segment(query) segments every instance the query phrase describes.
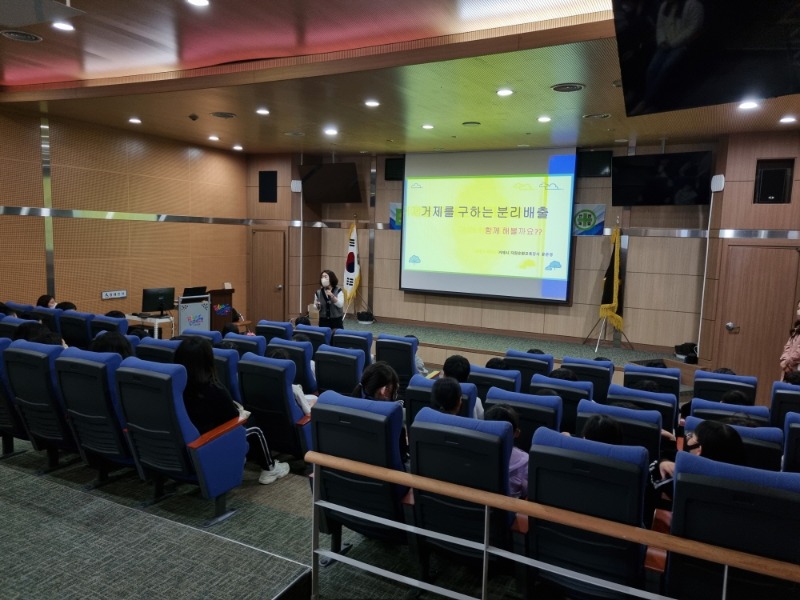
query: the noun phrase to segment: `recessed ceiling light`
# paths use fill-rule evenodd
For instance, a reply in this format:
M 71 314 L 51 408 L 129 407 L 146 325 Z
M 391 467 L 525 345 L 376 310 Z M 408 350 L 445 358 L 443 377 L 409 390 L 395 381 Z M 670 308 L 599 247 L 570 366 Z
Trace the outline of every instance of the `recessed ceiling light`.
M 582 115 L 583 120 L 584 119 L 606 119 L 610 118 L 611 115 L 608 113 L 591 113 Z
M 238 144 L 233 146 L 233 150 L 237 151 L 241 151 L 243 150 L 243 146 Z
M 338 134 L 338 130 L 336 128 L 332 127 L 328 127 L 324 129 L 324 131 L 325 135 L 332 136 L 334 136 Z
M 584 89 L 585 85 L 581 83 L 559 83 L 561 84 L 556 84 L 550 87 L 552 90 L 558 92 L 567 93 L 579 91 Z
M 444 148 L 439 147 L 435 147 L 434 149 L 433 147 L 433 151 L 444 151 Z
M 216 135 L 211 135 L 207 138 L 211 141 L 219 141 L 220 138 Z
M 201 7 L 208 6 L 209 4 L 209 0 L 187 0 L 187 3 L 192 4 L 190 5 Z
M 520 148 L 527 148 L 531 146 L 528 144 L 518 144 L 517 147 Z
M 128 119 L 128 122 L 132 124 L 141 124 L 142 122 L 140 118 L 136 117 L 132 117 Z
M 789 123 L 795 123 L 797 120 L 797 118 L 793 116 L 785 116 L 780 119 L 780 123 L 788 124 Z
M 434 126 L 430 124 L 424 124 L 423 123 L 422 128 L 425 129 L 429 130 L 434 128 Z
M 301 131 L 288 131 L 283 133 L 285 136 L 294 137 L 304 137 L 305 133 Z
M 501 97 L 511 96 L 514 92 L 514 91 L 508 88 L 502 88 L 497 90 L 497 95 Z
M 256 109 L 256 113 L 260 115 L 268 115 L 271 113 L 270 112 L 267 108 L 263 107 Z
M 0 35 L 13 41 L 28 43 L 35 43 L 42 42 L 43 38 L 40 36 L 26 32 L 17 30 L 6 30 L 0 31 Z
M 754 101 L 750 100 L 746 101 L 744 101 L 739 104 L 738 108 L 744 110 L 751 110 L 759 107 L 758 103 Z
M 59 30 L 64 31 L 74 31 L 74 26 L 68 22 L 62 21 L 57 21 L 52 23 L 52 27 Z
M 614 139 L 615 144 L 616 143 L 627 143 L 628 141 L 628 139 L 624 138 Z
M 226 111 L 216 111 L 211 113 L 210 112 L 210 116 L 217 118 L 224 119 L 232 119 L 238 116 L 234 113 Z
M 363 103 L 368 107 L 376 107 L 380 106 L 380 102 L 374 99 L 368 99 Z
M 552 120 L 551 117 L 542 115 L 544 116 L 541 116 L 537 118 L 538 122 L 543 123 L 547 123 L 551 121 Z
M 463 126 L 470 127 L 474 127 L 479 126 L 482 124 L 480 122 L 474 121 L 466 121 L 462 123 Z

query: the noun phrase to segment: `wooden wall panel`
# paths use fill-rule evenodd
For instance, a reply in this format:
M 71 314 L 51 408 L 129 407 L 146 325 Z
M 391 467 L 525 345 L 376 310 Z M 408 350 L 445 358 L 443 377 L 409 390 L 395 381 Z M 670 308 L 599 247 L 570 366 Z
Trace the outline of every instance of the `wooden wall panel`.
M 194 172 L 193 165 L 199 153 L 206 151 L 204 150 L 169 140 L 135 135 L 128 142 L 128 168 L 131 173 L 150 177 L 191 181 Z
M 79 311 L 103 314 L 111 310 L 120 310 L 124 312 L 138 311 L 141 307 L 141 290 L 139 290 L 139 302 L 133 305 L 131 295 L 131 261 L 126 258 L 110 256 L 106 258 L 92 256 L 80 258 L 60 258 L 55 261 L 55 275 L 56 285 L 55 296 L 58 301 L 70 301 L 76 304 Z M 101 292 L 107 290 L 120 290 L 127 289 L 130 297 L 123 299 L 101 300 Z
M 52 194 L 53 208 L 79 210 L 130 212 L 129 201 L 129 177 L 125 173 L 110 171 L 104 171 L 66 165 L 53 165 L 52 170 Z M 41 181 L 41 172 L 38 177 Z
M 576 305 L 571 307 L 559 306 L 545 306 L 543 333 L 550 335 L 568 336 L 583 339 L 590 331 L 598 319 L 598 306 Z
M 131 175 L 129 179 L 130 183 L 130 211 L 140 213 L 190 215 L 192 211 L 191 188 L 187 180 L 175 179 L 137 175 Z
M 143 222 L 131 222 L 131 239 L 130 258 L 135 261 L 150 264 L 154 271 L 157 271 L 169 263 L 176 263 L 180 265 L 190 257 L 191 245 L 189 224 L 177 223 Z
M 119 173 L 129 172 L 128 157 L 129 145 L 133 140 L 129 133 L 118 130 L 114 130 L 91 124 L 60 119 L 50 119 L 51 162 L 53 166 L 69 166 L 100 171 Z M 144 149 L 147 145 L 142 139 L 138 146 Z
M 247 214 L 249 218 L 282 221 L 288 221 L 294 218 L 292 210 L 293 198 L 296 194 L 292 194 L 288 188 L 282 187 L 278 188 L 278 203 L 258 203 L 258 187 L 252 187 L 248 186 L 246 189 L 246 196 Z
M 43 206 L 42 166 L 40 162 L 17 160 L 11 158 L 1 157 L 0 162 L 0 181 L 2 185 L 0 189 L 0 204 L 10 206 L 28 206 L 39 207 Z
M 16 161 L 32 163 L 38 166 L 41 175 L 41 149 L 40 120 L 33 117 L 0 111 L 0 139 L 2 143 L 0 147 L 0 158 Z
M 697 342 L 698 336 L 699 316 L 693 313 L 681 313 L 672 311 L 654 310 L 643 308 L 630 308 L 626 307 L 624 315 L 625 323 L 624 331 L 628 337 L 634 344 L 638 343 L 662 346 L 672 346 L 686 342 Z
M 128 257 L 132 246 L 131 231 L 132 222 L 94 219 L 75 219 L 55 218 L 53 222 L 54 256 L 59 260 L 78 260 Z
M 44 253 L 40 255 L 33 256 L 15 261 L 0 261 L 0 273 L 2 280 L 0 287 L 0 301 L 13 301 L 30 304 L 35 304 L 37 298 L 47 291 L 44 283 L 46 279 L 46 270 Z
M 190 246 L 189 251 L 192 257 L 212 257 L 217 256 L 226 258 L 239 259 L 247 255 L 247 238 L 250 230 L 245 226 L 235 225 L 186 224 L 190 234 Z
M 45 260 L 44 221 L 41 217 L 20 217 L 0 215 L 0 264 L 4 263 L 10 266 L 24 260 Z
M 247 217 L 246 196 L 244 188 L 203 182 L 191 182 L 190 191 L 191 208 L 189 214 L 213 217 L 236 218 L 242 219 Z
M 544 311 L 543 306 L 519 302 L 482 300 L 480 322 L 482 326 L 492 329 L 529 333 L 541 333 L 544 329 Z

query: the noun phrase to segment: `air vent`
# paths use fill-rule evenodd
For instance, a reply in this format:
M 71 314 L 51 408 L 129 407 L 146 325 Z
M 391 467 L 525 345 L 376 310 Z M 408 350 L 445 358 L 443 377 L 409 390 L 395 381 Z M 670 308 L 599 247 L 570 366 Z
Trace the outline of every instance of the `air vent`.
M 214 112 L 210 113 L 210 116 L 223 119 L 232 119 L 237 117 L 237 115 L 236 114 L 231 112 L 217 111 L 218 112 Z
M 466 121 L 462 123 L 463 126 L 468 127 L 476 127 L 481 125 L 481 123 L 476 121 Z
M 304 137 L 306 133 L 299 131 L 288 131 L 283 133 L 285 136 L 294 137 Z
M 589 113 L 591 114 L 586 114 L 582 115 L 583 120 L 584 119 L 596 119 L 594 120 L 606 119 L 610 118 L 611 115 L 608 113 Z
M 585 88 L 585 85 L 581 83 L 563 83 L 550 86 L 553 91 L 565 93 L 581 91 Z
M 17 30 L 3 30 L 0 34 L 4 37 L 13 41 L 29 43 L 35 43 L 43 41 L 43 38 L 37 35 Z

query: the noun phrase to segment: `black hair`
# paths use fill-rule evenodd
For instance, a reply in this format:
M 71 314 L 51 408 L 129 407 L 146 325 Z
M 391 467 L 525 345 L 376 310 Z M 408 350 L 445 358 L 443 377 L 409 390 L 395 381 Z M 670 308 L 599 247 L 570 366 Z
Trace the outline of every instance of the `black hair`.
M 484 417 L 484 421 L 505 421 L 511 423 L 514 433 L 520 428 L 519 414 L 510 406 L 505 404 L 498 404 L 494 405 L 485 412 Z
M 535 395 L 548 396 L 556 396 L 560 397 L 559 391 L 546 387 L 542 387 L 544 388 L 539 388 L 535 390 Z
M 442 370 L 445 376 L 454 378 L 461 383 L 467 382 L 471 369 L 469 361 L 461 355 L 451 355 L 444 362 Z
M 715 369 L 711 372 L 718 374 L 736 375 L 736 374 L 732 369 L 724 367 L 720 367 L 720 368 Z
M 290 352 L 284 348 L 278 347 L 273 347 L 268 349 L 266 353 L 266 357 L 274 359 L 291 360 Z
M 67 301 L 57 303 L 55 308 L 66 311 L 67 310 L 77 310 L 77 306 L 74 303 Z
M 579 381 L 578 377 L 573 371 L 565 367 L 561 367 L 557 368 L 550 372 L 549 377 L 551 378 L 574 382 Z
M 310 326 L 311 322 L 308 316 L 304 315 L 300 316 L 298 316 L 295 320 L 295 326 L 299 325 L 303 325 Z
M 109 331 L 95 337 L 90 344 L 89 349 L 94 352 L 113 352 L 118 354 L 123 358 L 132 357 L 134 353 L 130 341 L 122 334 L 115 331 Z
M 413 339 L 419 341 L 418 337 L 416 335 L 412 334 L 406 334 L 404 337 Z
M 759 427 L 760 425 L 758 422 L 747 415 L 742 413 L 737 413 L 720 419 L 718 420 L 721 422 L 730 425 L 734 425 L 746 427 Z
M 223 325 L 222 332 L 220 332 L 224 335 L 228 333 L 234 333 L 238 334 L 239 332 L 239 327 L 233 323 L 227 323 Z
M 432 386 L 431 399 L 432 407 L 439 412 L 454 414 L 458 410 L 461 399 L 462 392 L 459 382 L 455 379 L 451 377 L 443 377 L 436 380 Z
M 605 357 L 601 356 L 597 356 L 593 358 L 594 361 L 598 361 L 613 362 L 610 358 Z
M 31 339 L 30 341 L 38 343 L 51 345 L 62 346 L 63 344 L 63 340 L 59 334 L 46 329 L 38 335 Z
M 752 403 L 748 398 L 746 394 L 740 390 L 733 389 L 725 391 L 720 398 L 720 402 L 729 404 L 740 405 L 751 405 Z
M 705 420 L 698 424 L 694 432 L 697 442 L 701 447 L 701 455 L 706 458 L 736 465 L 745 465 L 745 450 L 740 434 L 727 424 L 715 421 Z
M 527 350 L 527 353 L 532 354 L 546 354 L 540 349 L 536 348 L 532 348 Z
M 126 318 L 126 314 L 121 311 L 117 310 L 111 310 L 106 313 L 105 314 L 106 317 L 115 318 Z
M 389 385 L 393 386 L 396 390 L 399 386 L 399 379 L 395 370 L 386 361 L 376 361 L 364 369 L 360 382 L 355 388 L 352 395 L 355 397 L 361 397 L 373 399 L 378 390 L 385 386 Z
M 648 392 L 661 393 L 662 389 L 658 382 L 650 379 L 643 379 L 633 382 L 626 387 L 630 387 L 629 388 Z
M 37 321 L 28 321 L 20 324 L 15 330 L 13 336 L 13 340 L 20 340 L 32 341 L 36 338 L 50 332 L 49 328 L 43 324 Z
M 794 371 L 785 374 L 783 378 L 783 382 L 795 385 L 800 385 L 800 371 Z
M 212 346 L 210 339 L 200 336 L 192 336 L 182 341 L 175 352 L 174 363 L 183 365 L 187 372 L 187 388 L 210 384 L 221 385 L 218 379 Z
M 55 300 L 53 296 L 48 294 L 43 294 L 37 299 L 36 304 L 37 307 L 48 307 L 51 300 Z
M 334 272 L 330 270 L 323 270 L 320 275 L 320 278 L 325 273 L 328 277 L 332 288 L 336 288 L 339 282 L 338 278 Z
M 213 344 L 213 348 L 217 349 L 234 350 L 238 351 L 238 347 L 234 343 L 229 340 L 224 340 Z
M 311 340 L 309 336 L 301 332 L 295 332 L 292 337 L 293 342 L 294 341 L 301 342 L 311 342 Z
M 133 335 L 139 338 L 139 339 L 143 339 L 147 337 L 151 337 L 149 333 L 146 328 L 139 326 L 135 326 L 128 329 L 128 335 Z
M 599 414 L 594 414 L 585 422 L 582 434 L 584 439 L 606 443 L 610 444 L 619 445 L 623 443 L 623 429 L 621 423 L 617 420 L 607 415 Z
M 504 359 L 500 357 L 494 357 L 489 359 L 486 363 L 485 367 L 494 369 L 503 370 L 508 370 L 508 366 Z

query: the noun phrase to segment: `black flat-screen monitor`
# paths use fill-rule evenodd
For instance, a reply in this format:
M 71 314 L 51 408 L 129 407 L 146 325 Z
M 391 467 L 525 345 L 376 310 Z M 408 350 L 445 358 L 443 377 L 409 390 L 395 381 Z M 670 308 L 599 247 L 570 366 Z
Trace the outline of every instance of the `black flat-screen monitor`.
M 614 157 L 612 163 L 612 206 L 697 205 L 709 204 L 711 196 L 710 184 L 711 180 L 712 158 L 711 152 L 692 152 Z
M 576 176 L 581 178 L 588 177 L 592 178 L 597 177 L 611 177 L 612 171 L 612 151 L 608 150 L 598 150 L 594 151 L 578 151 L 576 157 Z
M 362 203 L 361 187 L 355 163 L 347 162 L 345 163 L 332 163 L 309 165 L 301 165 L 299 170 L 301 175 L 303 199 L 307 202 L 313 204 L 348 203 Z
M 626 111 L 630 116 L 774 97 L 800 93 L 800 63 L 796 59 L 799 46 L 797 34 L 797 0 L 771 0 L 767 2 L 748 0 L 728 0 L 724 3 L 702 0 L 661 1 L 657 0 L 612 0 L 617 45 Z
M 166 316 L 165 311 L 173 310 L 174 306 L 174 287 L 165 287 L 163 288 L 149 288 L 143 289 L 142 300 L 142 313 L 153 313 L 158 312 L 157 318 Z

